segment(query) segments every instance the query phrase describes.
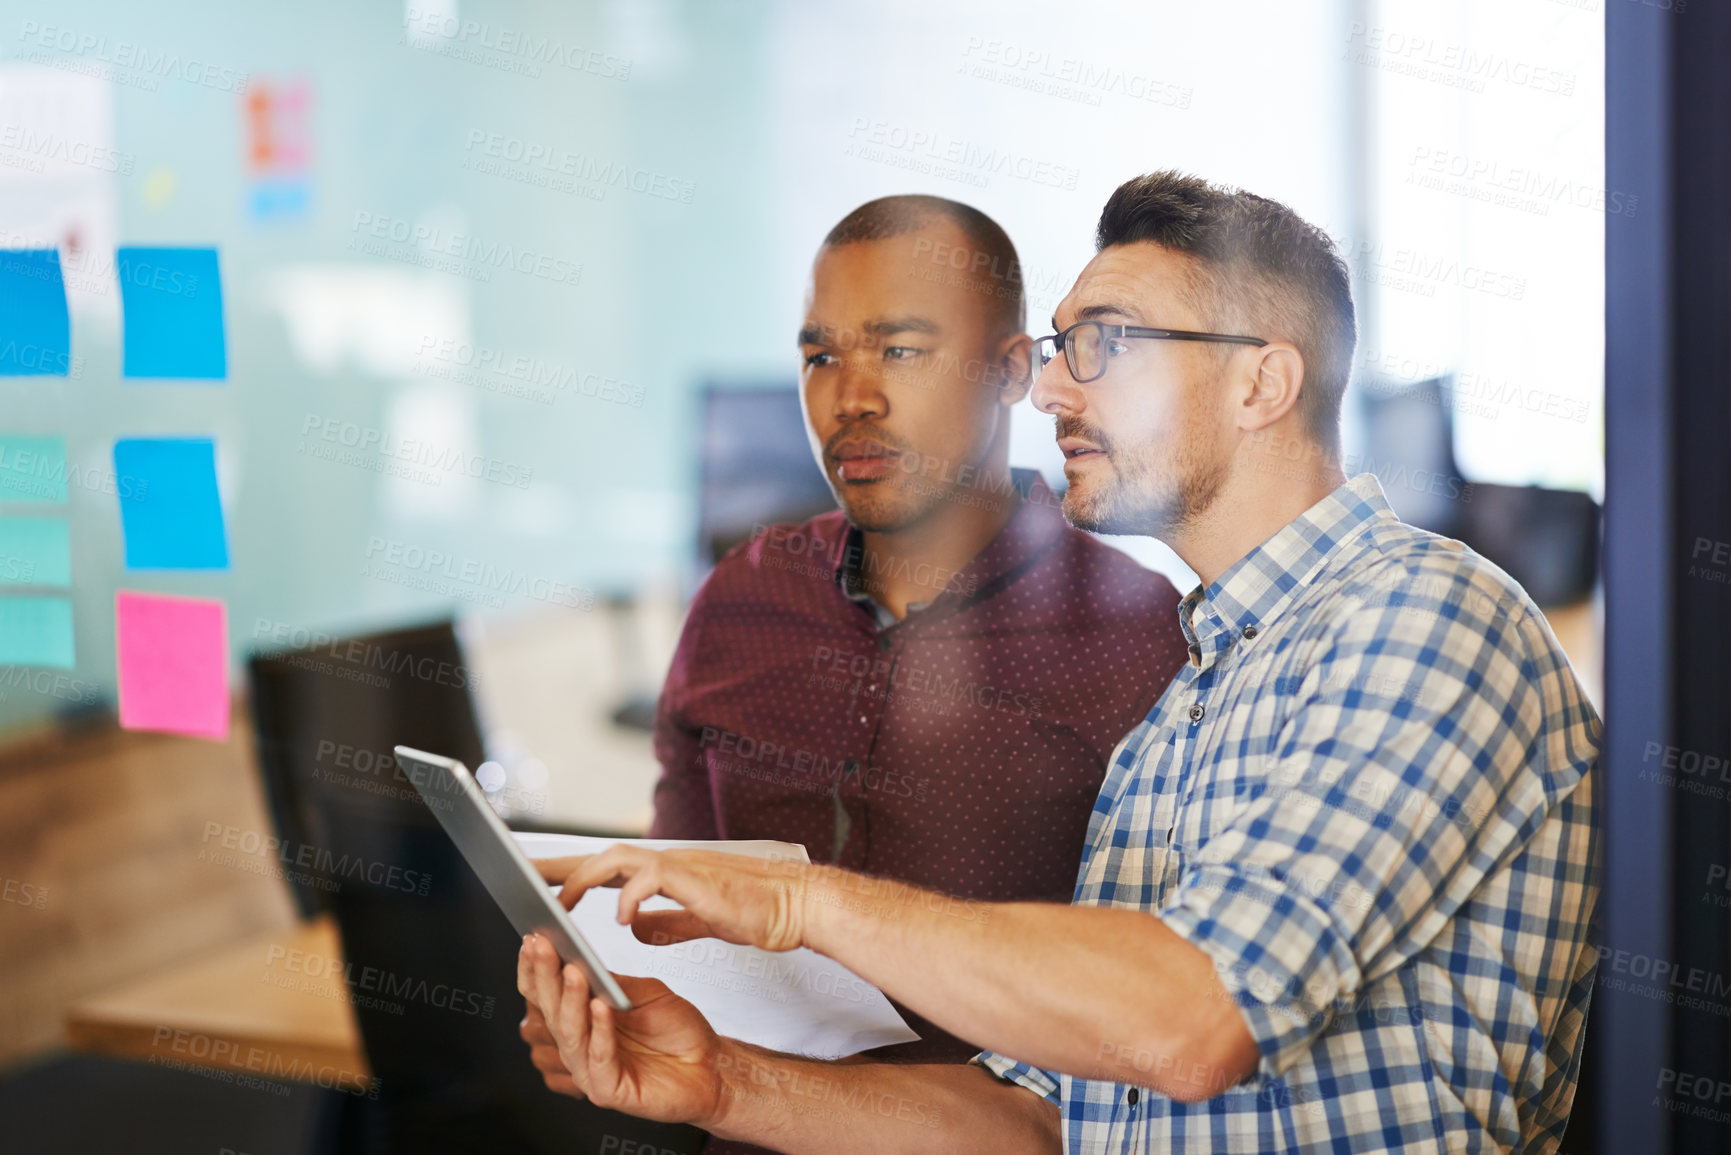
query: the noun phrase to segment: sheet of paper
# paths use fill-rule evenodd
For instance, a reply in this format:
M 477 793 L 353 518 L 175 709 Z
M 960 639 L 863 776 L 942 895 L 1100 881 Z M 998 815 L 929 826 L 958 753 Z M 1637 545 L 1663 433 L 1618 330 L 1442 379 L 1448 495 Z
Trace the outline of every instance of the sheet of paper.
M 311 82 L 304 78 L 271 80 L 254 77 L 248 84 L 245 151 L 249 180 L 248 204 L 252 218 L 259 223 L 305 221 L 311 206 Z
M 71 363 L 69 308 L 57 250 L 51 249 L 12 249 L 0 251 L 0 301 L 5 301 L 5 308 L 0 310 L 0 376 L 37 375 L 68 376 Z
M 230 714 L 227 668 L 226 609 L 220 600 L 166 596 L 130 591 L 116 592 L 116 636 L 120 722 L 124 729 L 159 731 L 218 739 L 227 738 Z
M 0 584 L 47 586 L 66 586 L 70 584 L 70 544 L 67 520 L 55 517 L 0 516 Z
M 11 434 L 0 434 L 0 502 L 11 504 L 40 503 L 64 503 L 67 499 L 67 472 L 64 443 L 60 437 Z
M 24 61 L 0 61 L 0 241 L 6 249 L 53 249 L 59 252 L 65 305 L 81 319 L 111 324 L 117 318 L 119 294 L 115 290 L 115 254 L 119 235 L 118 182 L 135 174 L 136 155 L 116 147 L 114 112 L 116 85 L 106 76 L 73 72 Z M 80 358 L 74 354 L 69 375 L 80 375 Z
M 70 602 L 63 598 L 35 597 L 0 597 L 0 664 L 71 669 L 75 666 L 73 620 Z
M 222 300 L 217 251 L 209 248 L 155 248 L 123 246 L 118 249 L 117 268 L 123 299 L 123 376 L 129 378 L 223 379 L 227 376 Z
M 918 1039 L 880 990 L 835 961 L 806 949 L 774 953 L 708 939 L 662 946 L 642 944 L 617 918 L 618 890 L 595 890 L 584 896 L 574 912 L 576 924 L 612 972 L 659 978 L 680 996 L 695 1004 L 718 1033 L 779 1051 L 825 1059 L 845 1057 L 871 1048 Z M 763 857 L 782 856 L 808 862 L 804 847 L 778 842 L 677 842 L 666 840 L 617 840 L 520 833 L 515 838 L 531 859 L 593 853 L 621 841 L 654 849 L 691 848 L 720 849 Z M 654 898 L 643 909 L 672 909 L 678 904 Z
M 119 439 L 113 448 L 116 476 L 134 478 L 134 484 L 119 491 L 126 569 L 228 569 L 229 561 L 216 472 L 214 442 L 207 438 Z

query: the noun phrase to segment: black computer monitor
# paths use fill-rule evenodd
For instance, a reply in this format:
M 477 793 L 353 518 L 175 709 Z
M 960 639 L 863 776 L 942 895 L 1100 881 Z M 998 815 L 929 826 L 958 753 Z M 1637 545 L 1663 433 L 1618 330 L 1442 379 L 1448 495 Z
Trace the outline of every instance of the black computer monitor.
M 1458 536 L 1462 530 L 1463 506 L 1453 443 L 1452 378 L 1442 377 L 1415 382 L 1361 381 L 1358 396 L 1364 423 L 1364 454 L 1342 462 L 1348 475 L 1369 471 L 1385 479 L 1386 498 L 1397 514 L 1408 523 L 1449 536 Z
M 1381 477 L 1390 506 L 1407 522 L 1458 539 L 1506 570 L 1541 607 L 1571 605 L 1591 595 L 1597 579 L 1601 510 L 1589 494 L 1574 491 L 1467 481 L 1461 476 L 1454 453 L 1452 377 L 1411 383 L 1362 382 L 1358 395 L 1365 420 L 1365 452 L 1344 462 L 1347 473 L 1372 472 Z
M 700 449 L 699 563 L 705 571 L 730 549 L 749 538 L 757 526 L 786 522 L 798 522 L 836 508 L 834 497 L 812 454 L 796 385 L 787 383 L 744 386 L 710 385 L 703 390 L 701 402 Z
M 277 834 L 285 845 L 329 847 L 329 826 L 335 814 L 359 814 L 379 822 L 421 827 L 437 824 L 413 786 L 396 766 L 390 752 L 397 743 L 439 752 L 478 767 L 483 747 L 471 693 L 472 677 L 449 619 L 396 630 L 326 641 L 301 649 L 253 654 L 249 663 L 251 711 L 265 791 Z M 330 882 L 316 869 L 284 870 L 302 917 L 332 908 Z

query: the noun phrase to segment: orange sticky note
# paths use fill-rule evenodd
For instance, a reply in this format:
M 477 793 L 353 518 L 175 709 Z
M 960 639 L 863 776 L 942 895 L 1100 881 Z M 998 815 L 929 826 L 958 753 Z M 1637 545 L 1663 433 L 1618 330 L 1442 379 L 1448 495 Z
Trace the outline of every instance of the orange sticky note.
M 169 596 L 121 590 L 116 595 L 116 635 L 120 721 L 123 728 L 176 733 L 221 740 L 227 738 L 230 716 L 227 664 L 226 608 L 221 600 Z

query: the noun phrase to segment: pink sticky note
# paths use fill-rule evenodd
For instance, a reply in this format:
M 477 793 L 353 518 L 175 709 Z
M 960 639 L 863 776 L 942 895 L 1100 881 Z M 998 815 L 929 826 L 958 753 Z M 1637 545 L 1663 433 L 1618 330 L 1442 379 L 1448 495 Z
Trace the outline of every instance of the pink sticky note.
M 227 738 L 230 716 L 227 664 L 226 612 L 223 601 L 120 591 L 116 595 L 116 636 L 121 726 L 126 729 L 161 731 L 218 739 Z

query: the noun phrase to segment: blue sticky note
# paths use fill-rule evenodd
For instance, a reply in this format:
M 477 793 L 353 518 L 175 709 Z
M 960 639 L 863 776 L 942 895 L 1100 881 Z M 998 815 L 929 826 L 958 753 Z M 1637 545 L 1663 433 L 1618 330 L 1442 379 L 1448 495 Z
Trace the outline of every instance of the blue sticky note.
M 68 375 L 71 362 L 69 313 L 58 253 L 56 249 L 33 249 L 25 250 L 0 250 L 0 376 Z
M 0 597 L 0 664 L 52 667 L 66 669 L 74 668 L 74 642 L 72 609 L 68 599 L 52 597 Z
M 304 177 L 256 181 L 250 189 L 249 206 L 252 217 L 259 222 L 276 221 L 300 221 L 308 216 L 311 199 L 311 185 Z
M 66 586 L 70 584 L 70 549 L 68 524 L 64 519 L 49 517 L 0 517 L 0 584 L 51 586 Z
M 124 247 L 118 249 L 117 266 L 123 305 L 123 377 L 132 378 L 226 379 L 226 349 L 219 267 L 215 248 Z
M 67 498 L 67 470 L 63 440 L 57 437 L 0 434 L 0 503 L 66 502 Z
M 214 443 L 211 439 L 183 439 L 126 439 L 115 442 L 114 461 L 117 475 L 133 479 L 134 485 L 118 487 L 124 537 L 125 566 L 129 569 L 226 569 L 230 565 L 215 470 Z

